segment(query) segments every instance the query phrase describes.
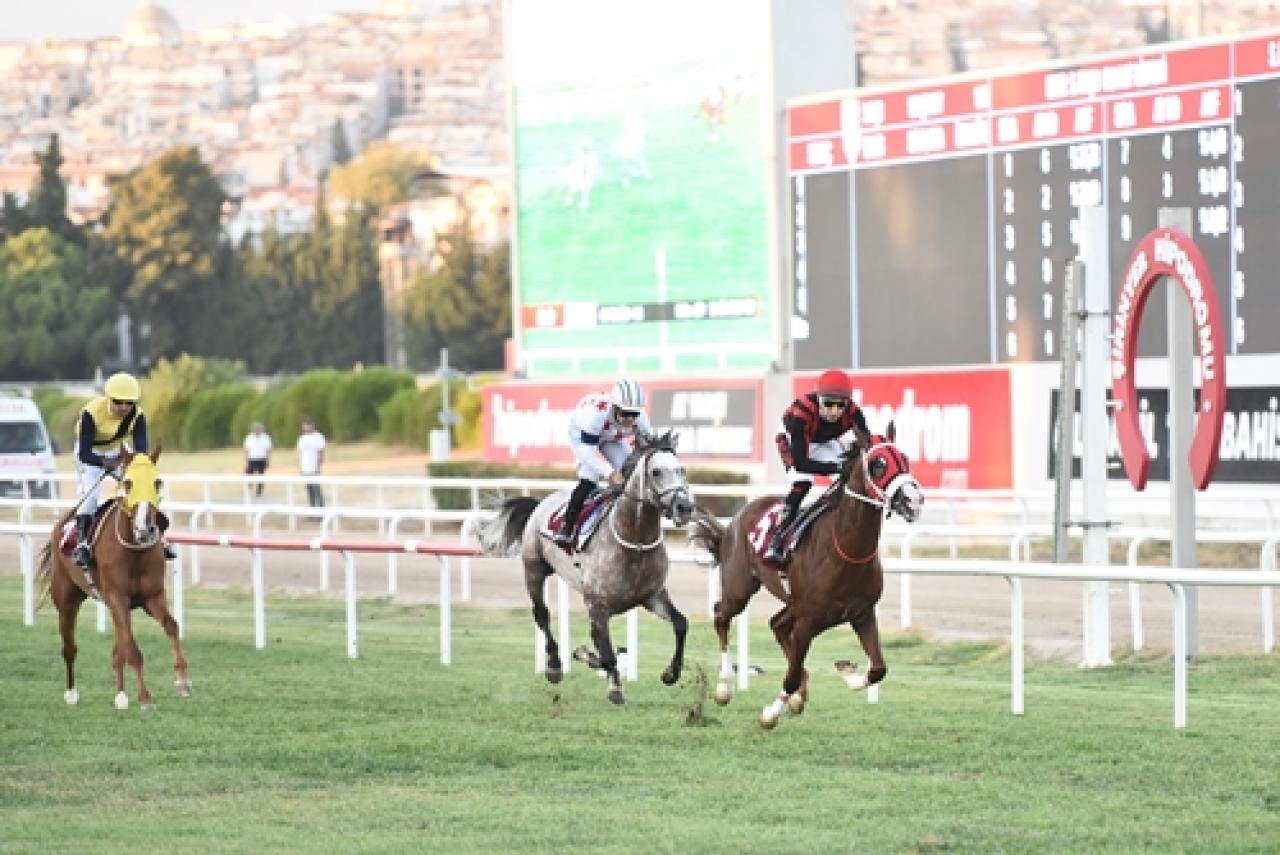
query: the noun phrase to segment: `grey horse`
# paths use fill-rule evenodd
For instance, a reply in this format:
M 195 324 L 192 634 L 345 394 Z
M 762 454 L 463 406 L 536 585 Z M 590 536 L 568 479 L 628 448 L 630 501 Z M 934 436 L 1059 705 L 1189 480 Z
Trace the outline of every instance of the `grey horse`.
M 559 647 L 551 631 L 544 591 L 546 579 L 555 573 L 582 595 L 589 617 L 595 652 L 588 654 L 588 664 L 605 672 L 609 682 L 608 699 L 615 704 L 625 703 L 609 627 L 610 618 L 640 605 L 672 624 L 676 643 L 673 658 L 660 677 L 665 684 L 672 685 L 680 678 L 687 625 L 686 617 L 674 606 L 666 587 L 669 565 L 661 521 L 664 515 L 679 527 L 688 523 L 694 511 L 685 469 L 675 453 L 676 439 L 670 431 L 655 437 L 638 437 L 634 450 L 621 468 L 626 482 L 601 521 L 581 547 L 570 554 L 552 541 L 548 520 L 566 501 L 569 490 L 561 490 L 541 500 L 522 496 L 502 500 L 496 516 L 482 524 L 479 535 L 483 550 L 490 555 L 512 554 L 518 544 L 535 623 L 545 637 L 547 661 L 545 675 L 550 683 L 558 683 L 563 675 Z

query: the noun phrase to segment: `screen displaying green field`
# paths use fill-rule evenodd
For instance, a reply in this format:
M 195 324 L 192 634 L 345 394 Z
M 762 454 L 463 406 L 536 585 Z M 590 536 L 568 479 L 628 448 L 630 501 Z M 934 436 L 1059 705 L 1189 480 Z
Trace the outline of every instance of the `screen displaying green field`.
M 775 295 L 770 276 L 767 148 L 772 131 L 768 116 L 768 9 L 764 0 L 618 2 L 610 0 L 511 0 L 509 16 L 516 158 L 519 367 L 529 376 L 763 369 L 775 357 Z

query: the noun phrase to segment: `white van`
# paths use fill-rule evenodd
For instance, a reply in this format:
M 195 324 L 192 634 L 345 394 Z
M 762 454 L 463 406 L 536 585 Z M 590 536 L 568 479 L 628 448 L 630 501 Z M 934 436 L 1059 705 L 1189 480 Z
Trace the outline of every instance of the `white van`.
M 37 498 L 57 498 L 57 482 L 51 479 L 37 479 L 29 476 L 43 475 L 47 476 L 56 472 L 54 450 L 41 414 L 35 403 L 27 398 L 0 392 L 0 495 Z

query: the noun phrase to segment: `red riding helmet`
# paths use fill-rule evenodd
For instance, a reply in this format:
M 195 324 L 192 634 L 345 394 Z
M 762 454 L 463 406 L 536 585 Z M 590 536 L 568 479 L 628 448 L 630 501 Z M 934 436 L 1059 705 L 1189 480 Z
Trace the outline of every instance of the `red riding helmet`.
M 852 382 L 847 374 L 839 369 L 829 369 L 819 376 L 816 387 L 817 394 L 826 397 L 838 397 L 846 399 L 851 398 Z

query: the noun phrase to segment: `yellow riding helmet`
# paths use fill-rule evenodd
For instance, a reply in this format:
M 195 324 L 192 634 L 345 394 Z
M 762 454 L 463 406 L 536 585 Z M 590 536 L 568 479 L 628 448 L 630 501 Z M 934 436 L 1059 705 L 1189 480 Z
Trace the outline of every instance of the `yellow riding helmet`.
M 120 372 L 110 376 L 105 383 L 104 390 L 107 397 L 115 400 L 135 402 L 140 398 L 140 385 L 137 379 L 129 373 Z

